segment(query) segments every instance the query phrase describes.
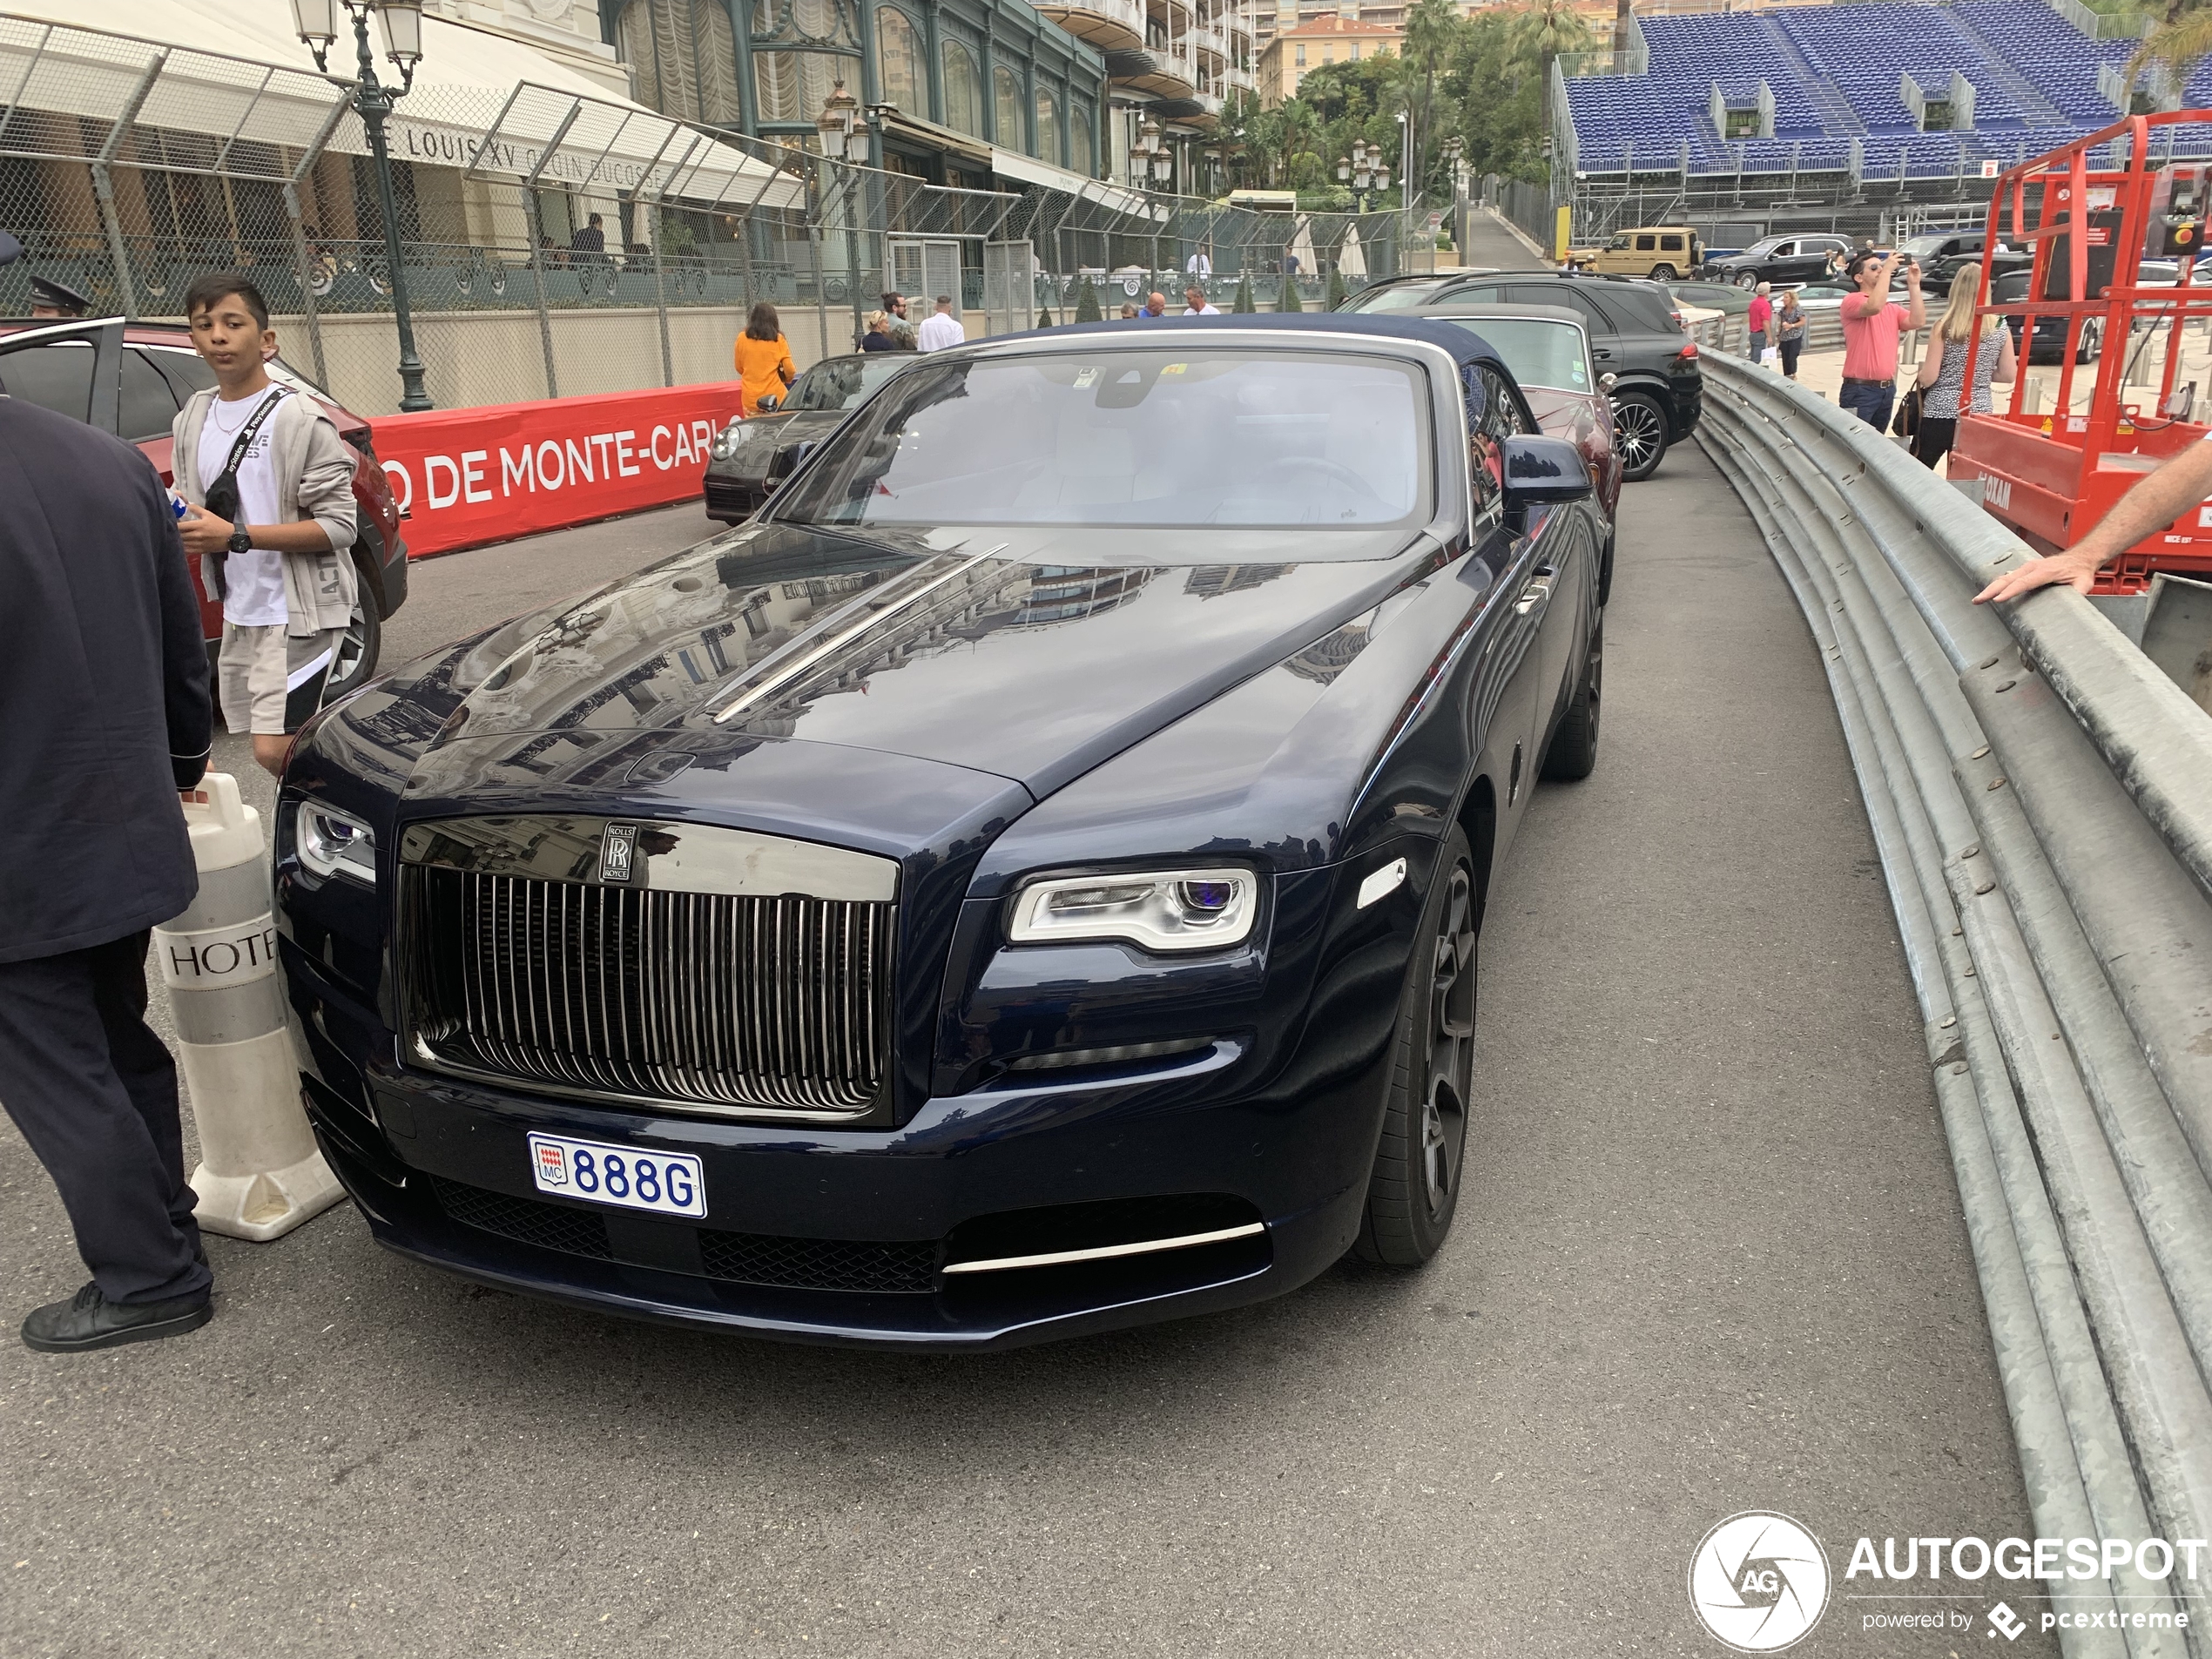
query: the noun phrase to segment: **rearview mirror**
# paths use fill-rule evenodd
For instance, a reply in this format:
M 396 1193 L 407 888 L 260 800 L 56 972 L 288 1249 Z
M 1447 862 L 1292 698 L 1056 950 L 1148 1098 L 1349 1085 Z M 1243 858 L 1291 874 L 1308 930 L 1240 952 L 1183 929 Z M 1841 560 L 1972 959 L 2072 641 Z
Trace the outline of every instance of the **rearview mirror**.
M 1573 444 L 1562 439 L 1539 435 L 1519 435 L 1505 438 L 1501 446 L 1504 475 L 1503 489 L 1508 509 L 1533 504 L 1547 504 L 1585 499 L 1592 493 L 1591 481 L 1580 453 Z
M 780 397 L 773 394 L 765 395 L 756 401 L 756 411 L 766 412 L 774 410 L 779 407 L 781 401 Z

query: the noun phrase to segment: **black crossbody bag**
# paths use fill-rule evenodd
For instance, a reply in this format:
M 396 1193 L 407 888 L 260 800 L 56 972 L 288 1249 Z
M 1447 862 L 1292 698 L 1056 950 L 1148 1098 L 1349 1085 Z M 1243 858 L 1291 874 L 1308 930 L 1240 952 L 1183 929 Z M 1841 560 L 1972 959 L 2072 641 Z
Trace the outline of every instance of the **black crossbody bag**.
M 279 404 L 290 395 L 290 388 L 277 386 L 236 435 L 221 473 L 206 484 L 204 493 L 204 510 L 236 526 L 240 504 L 237 474 L 261 428 Z M 219 602 L 226 597 L 226 564 L 229 552 L 226 549 L 212 555 L 214 597 Z M 212 401 L 205 418 L 212 418 Z

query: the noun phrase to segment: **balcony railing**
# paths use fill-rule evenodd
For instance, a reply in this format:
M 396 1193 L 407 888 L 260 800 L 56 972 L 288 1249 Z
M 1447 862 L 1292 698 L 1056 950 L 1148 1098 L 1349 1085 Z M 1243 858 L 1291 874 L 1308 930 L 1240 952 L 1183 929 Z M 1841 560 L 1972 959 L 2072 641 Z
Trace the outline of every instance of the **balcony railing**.
M 1130 49 L 1143 44 L 1146 29 L 1145 0 L 1035 0 L 1035 9 L 1074 35 L 1106 50 Z

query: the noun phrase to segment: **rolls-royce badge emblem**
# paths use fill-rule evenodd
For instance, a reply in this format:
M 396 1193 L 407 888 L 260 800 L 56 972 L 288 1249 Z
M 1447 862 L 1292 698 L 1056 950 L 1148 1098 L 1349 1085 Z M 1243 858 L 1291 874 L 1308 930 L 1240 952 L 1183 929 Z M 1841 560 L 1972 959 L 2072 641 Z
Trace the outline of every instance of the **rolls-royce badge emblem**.
M 604 883 L 628 883 L 631 878 L 633 855 L 637 831 L 635 824 L 610 823 L 605 826 L 601 851 L 600 876 Z

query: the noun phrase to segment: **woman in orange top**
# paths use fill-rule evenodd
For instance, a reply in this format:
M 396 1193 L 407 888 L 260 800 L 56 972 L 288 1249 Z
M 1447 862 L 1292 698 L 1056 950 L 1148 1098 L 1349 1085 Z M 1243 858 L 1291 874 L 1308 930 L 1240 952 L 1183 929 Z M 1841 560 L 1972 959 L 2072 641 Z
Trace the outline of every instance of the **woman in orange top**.
M 765 300 L 752 306 L 745 331 L 735 342 L 735 366 L 742 384 L 742 413 L 749 416 L 758 412 L 762 398 L 773 395 L 779 399 L 798 375 L 774 307 Z

